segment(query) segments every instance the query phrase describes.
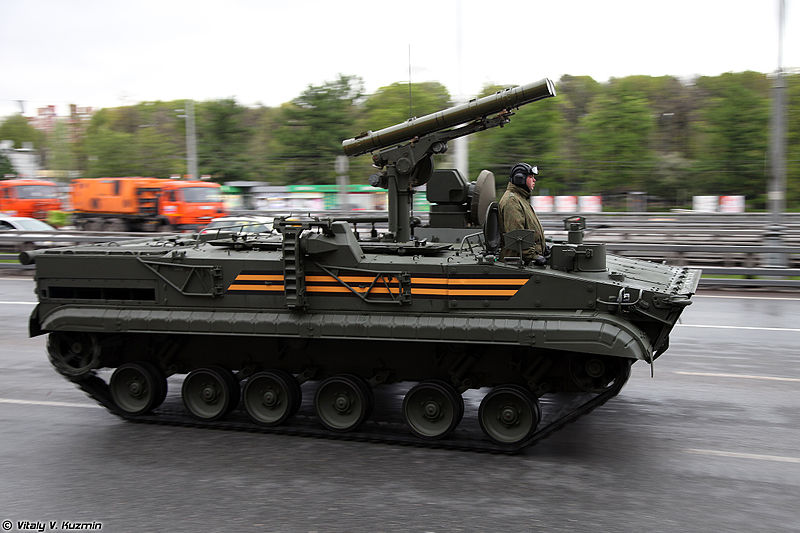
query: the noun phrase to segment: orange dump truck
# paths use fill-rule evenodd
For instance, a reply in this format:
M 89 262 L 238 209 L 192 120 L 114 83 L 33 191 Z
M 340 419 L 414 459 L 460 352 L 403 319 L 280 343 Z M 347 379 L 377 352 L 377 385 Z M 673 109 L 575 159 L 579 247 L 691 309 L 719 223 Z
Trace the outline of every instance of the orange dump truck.
M 72 181 L 71 196 L 73 208 L 73 221 L 80 229 L 114 231 L 171 231 L 194 230 L 206 225 L 211 219 L 225 215 L 226 211 L 222 201 L 220 184 L 209 182 L 136 177 L 77 179 Z
M 61 209 L 61 202 L 58 196 L 57 186 L 55 182 L 33 179 L 12 179 L 8 180 L 0 180 L 0 211 L 12 216 L 30 217 L 45 220 L 49 211 Z

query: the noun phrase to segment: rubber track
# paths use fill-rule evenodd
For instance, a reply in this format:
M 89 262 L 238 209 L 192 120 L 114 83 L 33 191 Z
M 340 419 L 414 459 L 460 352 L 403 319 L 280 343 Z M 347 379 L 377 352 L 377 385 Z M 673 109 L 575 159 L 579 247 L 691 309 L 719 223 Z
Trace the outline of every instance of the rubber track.
M 442 449 L 501 454 L 516 454 L 537 443 L 606 402 L 618 394 L 629 377 L 629 367 L 622 379 L 617 379 L 611 388 L 601 393 L 593 395 L 588 394 L 578 395 L 578 401 L 562 405 L 552 421 L 543 407 L 543 422 L 547 422 L 526 440 L 514 445 L 501 445 L 486 439 L 481 432 L 456 430 L 451 437 L 438 440 L 423 440 L 410 434 L 403 423 L 387 421 L 366 421 L 356 432 L 336 433 L 322 428 L 313 416 L 297 414 L 287 424 L 276 427 L 264 427 L 251 422 L 241 410 L 236 410 L 226 419 L 218 421 L 202 421 L 191 416 L 182 408 L 161 407 L 146 415 L 132 416 L 118 409 L 112 400 L 107 383 L 94 372 L 78 377 L 66 377 L 91 398 L 110 412 L 127 421 L 172 426 L 193 427 L 343 440 L 380 443 Z M 544 406 L 554 407 L 548 400 Z

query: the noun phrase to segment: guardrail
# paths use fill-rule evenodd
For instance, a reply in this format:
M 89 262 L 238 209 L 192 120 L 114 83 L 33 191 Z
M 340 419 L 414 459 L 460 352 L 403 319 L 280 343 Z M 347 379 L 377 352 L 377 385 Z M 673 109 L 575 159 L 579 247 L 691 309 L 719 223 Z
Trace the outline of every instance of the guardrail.
M 787 279 L 795 277 L 800 278 L 800 268 L 769 266 L 769 262 L 777 256 L 786 258 L 786 265 L 800 264 L 800 246 L 743 245 L 719 244 L 659 244 L 626 240 L 622 242 L 606 242 L 607 249 L 611 252 L 628 257 L 649 260 L 664 261 L 670 264 L 702 268 L 705 276 L 724 276 L 720 277 L 702 277 L 700 286 L 800 288 L 800 279 Z M 156 237 L 151 233 L 82 232 L 39 232 L 32 234 L 24 232 L 5 231 L 0 233 L 0 242 L 36 243 L 44 241 L 51 247 L 57 243 L 64 246 L 76 243 L 91 243 L 140 239 L 144 237 Z M 0 270 L 31 271 L 34 265 L 22 265 L 17 262 L 18 253 L 0 254 Z M 566 234 L 562 232 L 553 232 L 556 238 L 565 238 Z M 602 241 L 594 236 L 586 242 Z
M 784 244 L 800 245 L 800 213 L 783 213 L 780 226 L 773 226 L 770 213 L 724 213 L 664 212 L 630 213 L 608 212 L 604 213 L 573 213 L 587 217 L 587 236 L 604 242 L 625 241 L 651 242 L 655 244 L 667 243 L 710 244 L 726 243 L 759 245 L 769 238 L 779 236 Z M 386 216 L 386 211 L 346 211 L 330 210 L 317 212 L 277 210 L 241 211 L 240 214 L 268 216 L 291 216 L 350 217 L 356 216 L 373 217 Z M 563 221 L 570 213 L 539 213 L 538 215 L 546 234 L 555 238 L 566 239 Z M 414 216 L 419 218 L 424 226 L 428 221 L 428 212 L 413 212 Z M 386 223 L 375 223 L 377 229 L 386 229 Z M 370 223 L 359 223 L 359 229 L 369 227 Z
M 18 254 L 0 254 L 0 270 L 30 271 L 32 271 L 35 267 L 35 265 L 23 265 L 18 262 Z M 17 261 L 15 262 L 7 262 L 9 261 Z
M 753 213 L 717 213 L 682 211 L 676 212 L 592 212 L 556 213 L 538 211 L 537 216 L 544 225 L 549 221 L 560 224 L 564 218 L 575 215 L 584 216 L 589 222 L 596 221 L 600 223 L 619 225 L 661 222 L 674 222 L 682 224 L 731 224 L 752 225 L 756 224 L 767 225 L 772 224 L 772 214 L 767 212 Z M 335 209 L 320 211 L 293 209 L 268 209 L 264 210 L 234 210 L 230 216 L 310 216 L 332 217 L 373 216 L 388 215 L 386 210 L 339 210 Z M 781 218 L 781 225 L 791 225 L 800 226 L 800 213 L 782 213 Z M 428 211 L 414 211 L 413 215 L 427 221 Z

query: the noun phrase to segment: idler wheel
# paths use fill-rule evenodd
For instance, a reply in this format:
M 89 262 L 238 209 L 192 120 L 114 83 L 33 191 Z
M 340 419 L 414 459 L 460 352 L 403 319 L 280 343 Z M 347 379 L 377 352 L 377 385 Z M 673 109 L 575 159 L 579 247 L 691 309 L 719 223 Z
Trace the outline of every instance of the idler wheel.
M 115 405 L 128 415 L 141 415 L 149 412 L 160 405 L 166 396 L 167 384 L 163 373 L 155 366 L 146 362 L 139 362 L 135 363 L 126 363 L 115 370 L 111 377 L 109 385 L 110 393 Z
M 47 348 L 50 361 L 59 373 L 68 377 L 80 377 L 99 367 L 100 363 L 100 346 L 96 336 L 88 333 L 74 332 L 55 332 L 48 335 Z
M 585 392 L 598 393 L 604 392 L 613 386 L 618 378 L 627 380 L 630 366 L 628 361 L 615 357 L 589 356 L 575 356 L 569 360 L 569 371 L 571 379 L 578 389 Z
M 353 431 L 359 427 L 368 416 L 372 408 L 372 392 L 368 385 L 362 378 L 352 375 L 340 375 L 328 378 L 321 383 L 317 389 L 314 400 L 315 409 L 318 417 L 323 426 L 332 431 L 341 432 Z
M 527 390 L 517 385 L 502 385 L 494 388 L 485 396 L 480 405 L 478 415 L 480 426 L 487 437 L 499 444 L 517 444 L 522 442 L 532 435 L 541 420 L 541 412 L 538 400 Z
M 244 406 L 251 419 L 257 423 L 266 426 L 276 426 L 281 424 L 298 411 L 302 399 L 302 395 L 299 383 L 292 375 L 281 370 L 271 370 L 257 373 L 249 378 L 244 388 L 243 397 Z
M 402 409 L 404 418 L 411 432 L 422 439 L 431 440 L 443 438 L 452 432 L 462 419 L 464 411 L 464 404 L 462 396 L 450 385 L 441 381 L 427 381 L 418 384 L 409 390 L 404 399 Z
M 191 415 L 199 419 L 209 421 L 221 419 L 230 412 L 238 405 L 240 393 L 239 383 L 229 370 L 216 366 L 194 370 L 184 378 L 182 389 L 182 397 L 184 405 Z

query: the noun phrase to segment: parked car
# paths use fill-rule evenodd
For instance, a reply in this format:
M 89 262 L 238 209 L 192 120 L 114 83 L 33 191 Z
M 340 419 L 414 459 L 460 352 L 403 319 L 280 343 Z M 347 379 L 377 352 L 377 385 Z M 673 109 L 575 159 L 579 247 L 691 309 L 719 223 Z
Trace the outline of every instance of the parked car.
M 222 217 L 213 219 L 209 224 L 200 231 L 201 234 L 220 233 L 228 234 L 235 233 L 270 233 L 272 230 L 273 217 L 255 216 L 231 216 L 229 217 Z

